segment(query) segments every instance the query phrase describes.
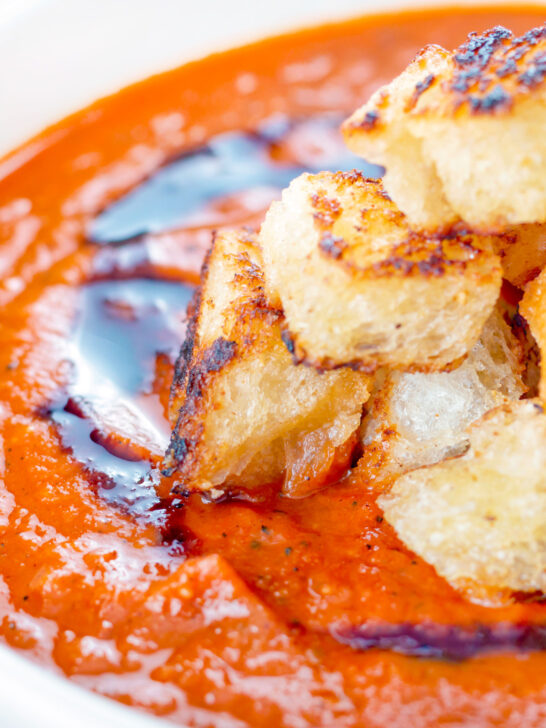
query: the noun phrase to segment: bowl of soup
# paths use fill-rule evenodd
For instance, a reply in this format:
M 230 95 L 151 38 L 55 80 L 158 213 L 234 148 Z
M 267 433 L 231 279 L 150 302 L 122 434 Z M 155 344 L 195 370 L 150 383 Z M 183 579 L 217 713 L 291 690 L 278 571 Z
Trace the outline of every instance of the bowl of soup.
M 542 593 L 525 594 L 497 603 L 466 597 L 404 543 L 384 515 L 368 469 L 358 468 L 358 449 L 337 451 L 327 476 L 307 491 L 204 494 L 166 481 L 164 455 L 170 439 L 169 395 L 205 255 L 218 228 L 258 230 L 267 209 L 298 174 L 354 170 L 374 181 L 385 169 L 351 153 L 338 130 L 344 119 L 402 71 L 421 48 L 432 42 L 453 50 L 472 33 L 503 25 L 519 35 L 546 22 L 544 5 L 432 4 L 414 10 L 409 3 L 300 2 L 250 9 L 244 2 L 206 2 L 189 8 L 175 2 L 52 2 L 7 6 L 0 19 L 3 119 L 0 134 L 0 295 L 2 338 L 0 353 L 0 609 L 0 703 L 5 727 L 78 725 L 285 726 L 541 725 L 546 721 L 546 608 Z

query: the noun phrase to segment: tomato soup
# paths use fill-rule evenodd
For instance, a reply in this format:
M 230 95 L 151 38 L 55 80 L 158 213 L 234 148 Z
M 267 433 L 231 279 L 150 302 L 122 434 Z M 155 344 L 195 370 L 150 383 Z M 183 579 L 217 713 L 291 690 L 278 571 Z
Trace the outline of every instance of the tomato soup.
M 446 9 L 383 15 L 302 31 L 210 57 L 134 85 L 59 123 L 0 162 L 0 339 L 0 634 L 5 644 L 81 686 L 182 725 L 226 727 L 385 726 L 542 726 L 546 724 L 546 604 L 542 595 L 515 595 L 497 605 L 472 603 L 441 579 L 432 567 L 407 550 L 381 515 L 372 473 L 357 465 L 336 482 L 305 498 L 291 499 L 266 490 L 257 500 L 227 499 L 214 502 L 172 487 L 161 473 L 161 459 L 169 434 L 166 412 L 174 361 L 184 335 L 185 315 L 213 229 L 222 226 L 257 226 L 271 200 L 301 171 L 358 167 L 371 177 L 383 171 L 351 156 L 341 145 L 338 123 L 380 85 L 394 77 L 426 42 L 455 47 L 471 32 L 502 24 L 519 33 L 546 21 L 545 9 L 522 8 Z

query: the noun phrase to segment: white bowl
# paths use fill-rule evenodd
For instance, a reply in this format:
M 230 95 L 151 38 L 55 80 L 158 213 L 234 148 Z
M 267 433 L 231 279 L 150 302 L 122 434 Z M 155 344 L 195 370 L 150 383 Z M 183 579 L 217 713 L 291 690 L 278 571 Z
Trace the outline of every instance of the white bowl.
M 240 0 L 41 0 L 0 0 L 0 157 L 49 125 L 70 113 L 132 82 L 216 50 L 296 27 L 389 8 L 441 4 L 432 0 L 330 0 L 277 0 L 273 2 Z M 0 728 L 151 728 L 168 724 L 89 693 L 0 645 Z M 462 0 L 467 5 L 474 0 Z
M 286 30 L 373 11 L 382 11 L 394 8 L 449 4 L 450 0 L 343 0 L 277 0 L 273 2 L 240 0 L 56 0 L 0 0 L 0 156 L 56 121 L 99 98 L 145 77 L 215 51 Z M 475 0 L 459 0 L 459 4 L 475 5 Z M 489 0 L 480 0 L 481 6 Z

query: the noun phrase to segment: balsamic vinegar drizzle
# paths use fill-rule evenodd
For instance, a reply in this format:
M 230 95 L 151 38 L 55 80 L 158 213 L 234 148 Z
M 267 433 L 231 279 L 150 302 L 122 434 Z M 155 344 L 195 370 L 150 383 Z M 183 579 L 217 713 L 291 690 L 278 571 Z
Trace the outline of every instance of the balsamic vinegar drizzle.
M 102 496 L 112 504 L 129 507 L 135 515 L 145 516 L 158 502 L 154 487 L 154 472 L 150 470 L 150 458 L 145 457 L 148 442 L 160 454 L 168 439 L 168 427 L 158 402 L 152 391 L 157 356 L 162 356 L 174 363 L 185 328 L 185 310 L 193 291 L 191 286 L 180 283 L 135 278 L 130 280 L 99 281 L 86 284 L 81 290 L 80 308 L 76 318 L 71 345 L 74 375 L 72 381 L 50 415 L 57 425 L 62 442 L 85 467 Z M 116 431 L 106 433 L 99 423 L 111 414 L 112 406 L 115 419 L 130 419 L 125 425 L 145 442 L 141 452 L 122 440 Z
M 376 649 L 393 650 L 399 653 L 417 657 L 443 659 L 454 661 L 461 661 L 489 651 L 513 649 L 524 651 L 546 649 L 546 625 L 534 624 L 518 624 L 502 623 L 490 625 L 476 624 L 470 627 L 460 627 L 456 625 L 445 625 L 428 622 L 420 624 L 403 623 L 399 624 L 365 624 L 347 629 L 332 628 L 332 634 L 337 640 L 358 650 Z
M 257 210 L 264 208 L 300 173 L 326 170 L 343 171 L 358 168 L 369 177 L 380 177 L 383 171 L 381 167 L 367 163 L 349 152 L 345 147 L 337 130 L 341 120 L 339 116 L 330 114 L 292 122 L 284 117 L 276 117 L 264 122 L 256 132 L 235 131 L 215 136 L 204 146 L 189 152 L 167 164 L 138 187 L 107 208 L 95 221 L 91 228 L 90 239 L 97 243 L 117 243 L 148 233 L 155 233 L 176 227 L 196 227 L 215 223 L 213 203 L 221 198 L 247 191 L 246 202 L 256 205 Z M 309 136 L 318 148 L 311 158 L 302 157 L 290 160 L 275 159 L 275 148 L 290 135 L 295 133 Z

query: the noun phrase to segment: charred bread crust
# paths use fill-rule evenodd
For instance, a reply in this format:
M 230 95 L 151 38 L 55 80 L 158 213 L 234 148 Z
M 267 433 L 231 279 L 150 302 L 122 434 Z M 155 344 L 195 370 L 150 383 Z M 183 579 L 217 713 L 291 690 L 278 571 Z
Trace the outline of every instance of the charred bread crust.
M 524 318 L 537 345 L 540 353 L 540 369 L 539 392 L 540 397 L 543 403 L 546 403 L 546 267 L 539 275 L 527 285 L 525 292 L 519 306 L 519 311 Z
M 493 252 L 493 238 L 474 235 L 463 225 L 454 226 L 448 231 L 424 234 L 416 232 L 385 191 L 380 180 L 369 179 L 354 169 L 350 172 L 322 173 L 298 177 L 270 209 L 260 232 L 268 297 L 279 302 L 284 312 L 283 339 L 295 361 L 323 371 L 346 367 L 368 373 L 383 365 L 410 370 L 431 371 L 447 368 L 464 357 L 475 342 L 500 290 L 501 274 L 499 257 Z M 468 349 L 462 341 L 449 341 L 448 325 L 443 332 L 441 300 L 452 315 L 456 308 L 467 315 Z M 404 334 L 408 338 L 428 338 L 430 349 L 416 344 L 412 352 L 405 352 Z M 420 307 L 423 316 L 413 317 Z
M 173 414 L 178 412 L 180 408 L 180 394 L 184 391 L 188 374 L 189 366 L 193 352 L 195 341 L 197 326 L 198 316 L 201 303 L 201 289 L 199 286 L 195 291 L 189 304 L 187 310 L 187 325 L 185 337 L 178 356 L 175 363 L 174 374 L 170 392 L 169 405 L 169 417 L 173 419 Z
M 546 79 L 546 24 L 531 30 L 519 37 L 504 27 L 498 26 L 481 34 L 470 33 L 467 41 L 451 53 L 439 46 L 431 44 L 422 49 L 416 56 L 411 65 L 422 67 L 421 77 L 411 87 L 403 104 L 404 111 L 414 115 L 436 113 L 451 116 L 467 113 L 473 115 L 507 114 L 515 102 L 539 91 Z M 376 132 L 385 120 L 380 111 L 393 102 L 388 86 L 375 97 L 375 103 L 360 114 L 357 112 L 344 123 L 343 130 L 348 138 L 353 131 Z M 441 71 L 431 72 L 428 67 L 432 58 L 441 62 Z
M 471 34 L 466 42 L 452 53 L 434 44 L 424 48 L 398 77 L 377 92 L 342 125 L 343 133 L 349 147 L 357 154 L 386 168 L 384 182 L 387 190 L 414 227 L 430 231 L 445 229 L 460 219 L 484 234 L 504 232 L 508 226 L 546 222 L 546 143 L 543 131 L 546 111 L 546 24 L 518 37 L 500 26 L 480 34 Z
M 454 270 L 465 271 L 479 256 L 490 255 L 490 247 L 487 240 L 475 236 L 463 226 L 454 226 L 449 230 L 442 233 L 423 235 L 411 229 L 405 217 L 385 193 L 380 180 L 365 177 L 355 170 L 351 172 L 336 172 L 331 179 L 337 187 L 337 194 L 342 195 L 351 190 L 366 187 L 372 199 L 360 212 L 360 233 L 368 228 L 373 232 L 379 219 L 400 228 L 403 232 L 401 238 L 386 257 L 370 264 L 360 264 L 357 248 L 341 236 L 333 234 L 332 230 L 343 209 L 338 197 L 330 197 L 324 188 L 310 195 L 310 201 L 316 226 L 323 232 L 318 245 L 321 253 L 345 268 L 352 276 L 361 278 L 425 276 L 440 277 Z
M 198 362 L 192 363 L 189 368 L 185 390 L 184 404 L 180 408 L 164 463 L 163 474 L 170 477 L 176 470 L 180 470 L 190 464 L 185 462 L 196 457 L 195 449 L 203 432 L 203 423 L 196 417 L 199 413 L 204 411 L 208 404 L 207 391 L 215 375 L 225 369 L 235 357 L 237 352 L 237 342 L 219 338 L 201 354 Z
M 546 79 L 546 24 L 529 31 L 519 38 L 502 26 L 498 26 L 482 34 L 472 33 L 467 41 L 453 54 L 454 66 L 453 76 L 448 85 L 453 98 L 452 107 L 455 112 L 464 103 L 472 114 L 487 114 L 507 112 L 518 97 L 532 93 Z
M 174 426 L 170 444 L 165 457 L 163 472 L 167 476 L 192 465 L 189 461 L 198 457 L 195 451 L 202 434 L 203 425 L 198 416 L 204 414 L 207 408 L 213 404 L 209 400 L 209 395 L 214 378 L 225 372 L 232 362 L 260 342 L 263 326 L 270 327 L 282 318 L 282 313 L 269 306 L 265 297 L 261 272 L 245 253 L 238 254 L 238 270 L 233 277 L 242 293 L 234 310 L 235 317 L 231 339 L 217 337 L 211 345 L 199 352 L 201 344 L 198 329 L 205 301 L 203 294 L 207 284 L 210 264 L 218 240 L 215 234 L 202 268 L 202 283 L 195 293 L 188 310 L 188 326 L 176 365 L 171 393 L 170 416 Z M 252 235 L 240 232 L 242 239 L 249 245 L 255 245 Z
M 200 292 L 195 298 L 186 340 L 183 345 L 179 375 L 173 386 L 171 413 L 173 431 L 169 448 L 164 461 L 165 476 L 177 475 L 174 487 L 207 492 L 248 491 L 279 483 L 290 493 L 296 493 L 305 474 L 296 459 L 313 447 L 349 457 L 357 442 L 356 432 L 360 423 L 363 405 L 369 394 L 369 378 L 349 371 L 320 374 L 309 368 L 295 366 L 281 335 L 283 313 L 270 303 L 265 293 L 260 251 L 253 235 L 239 231 L 221 231 L 215 238 L 207 263 Z M 313 474 L 320 480 L 320 468 Z M 323 468 L 332 460 L 325 458 Z

